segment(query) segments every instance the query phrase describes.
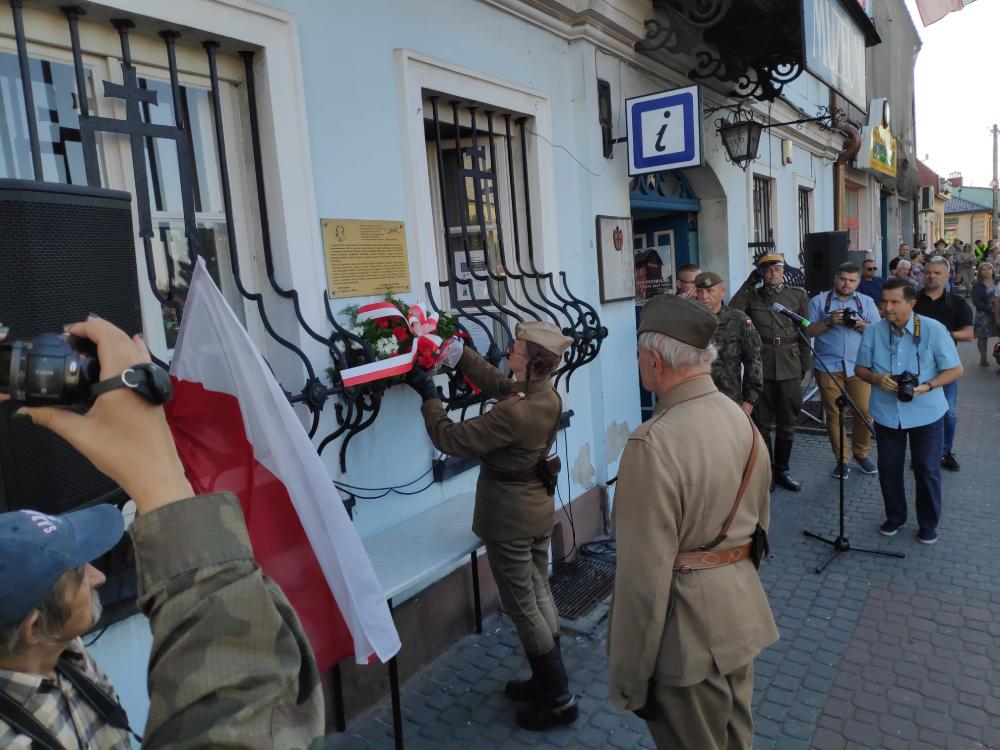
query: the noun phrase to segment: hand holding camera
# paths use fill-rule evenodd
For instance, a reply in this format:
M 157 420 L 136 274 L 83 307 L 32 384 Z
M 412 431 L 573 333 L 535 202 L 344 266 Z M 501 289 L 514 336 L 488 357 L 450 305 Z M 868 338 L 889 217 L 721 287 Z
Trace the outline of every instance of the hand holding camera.
M 185 476 L 162 408 L 148 398 L 129 392 L 134 386 L 116 388 L 100 396 L 86 414 L 52 406 L 23 408 L 17 412 L 60 435 L 91 461 L 96 467 L 117 483 L 135 502 L 141 513 L 195 494 Z M 148 350 L 140 337 L 131 338 L 112 323 L 93 317 L 67 328 L 68 340 L 52 334 L 52 353 L 61 353 L 63 373 L 75 362 L 81 374 L 77 382 L 91 386 L 102 381 L 125 380 L 124 374 L 133 368 L 151 362 Z M 99 360 L 100 364 L 96 382 L 93 370 Z M 68 403 L 54 398 L 48 403 Z M 80 348 L 69 347 L 72 341 Z M 81 384 L 73 391 L 78 395 Z

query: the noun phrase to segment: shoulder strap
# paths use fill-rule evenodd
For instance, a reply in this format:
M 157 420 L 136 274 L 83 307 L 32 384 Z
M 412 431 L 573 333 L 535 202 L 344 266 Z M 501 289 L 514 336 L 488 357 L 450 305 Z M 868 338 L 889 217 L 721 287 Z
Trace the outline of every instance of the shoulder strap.
M 127 731 L 141 743 L 143 739 L 130 727 L 126 712 L 119 702 L 109 695 L 77 666 L 64 657 L 58 661 L 56 668 L 59 673 L 68 680 L 87 702 L 107 724 L 116 728 Z
M 32 747 L 38 747 L 44 750 L 65 750 L 53 734 L 19 703 L 2 691 L 0 691 L 0 717 L 12 727 L 18 733 L 29 738 L 33 742 Z
M 758 453 L 759 442 L 757 429 L 749 415 L 745 415 L 749 423 L 752 437 L 752 445 L 750 455 L 744 470 L 742 480 L 733 506 L 716 538 L 709 544 L 701 549 L 705 550 L 712 549 L 726 539 L 728 531 L 740 505 L 752 475 Z

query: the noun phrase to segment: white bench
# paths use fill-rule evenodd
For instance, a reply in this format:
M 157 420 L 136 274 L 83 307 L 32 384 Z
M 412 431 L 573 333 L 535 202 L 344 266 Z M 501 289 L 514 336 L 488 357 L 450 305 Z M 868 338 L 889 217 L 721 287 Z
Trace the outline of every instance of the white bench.
M 392 612 L 395 599 L 412 596 L 447 575 L 468 557 L 471 565 L 476 633 L 483 633 L 477 554 L 483 543 L 471 530 L 474 505 L 474 493 L 465 493 L 362 541 Z M 389 671 L 395 743 L 395 748 L 403 748 L 402 721 L 397 659 L 393 656 L 388 665 Z M 338 731 L 344 731 L 346 727 L 340 669 L 339 664 L 333 668 L 334 721 Z

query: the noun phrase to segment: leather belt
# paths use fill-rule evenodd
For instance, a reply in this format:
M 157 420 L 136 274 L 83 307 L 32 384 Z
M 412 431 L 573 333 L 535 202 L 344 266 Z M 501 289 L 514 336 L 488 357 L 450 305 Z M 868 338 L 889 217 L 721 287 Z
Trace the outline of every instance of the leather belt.
M 513 483 L 533 483 L 541 481 L 537 472 L 510 472 L 497 469 L 485 463 L 480 463 L 480 474 L 494 481 Z
M 711 569 L 726 566 L 750 558 L 750 543 L 739 547 L 720 550 L 714 550 L 683 552 L 677 554 L 673 566 L 674 572 L 688 573 L 698 570 Z
M 786 346 L 798 343 L 799 340 L 797 336 L 785 336 L 781 337 L 775 337 L 769 340 L 764 338 L 764 343 L 770 343 L 771 346 L 775 347 Z

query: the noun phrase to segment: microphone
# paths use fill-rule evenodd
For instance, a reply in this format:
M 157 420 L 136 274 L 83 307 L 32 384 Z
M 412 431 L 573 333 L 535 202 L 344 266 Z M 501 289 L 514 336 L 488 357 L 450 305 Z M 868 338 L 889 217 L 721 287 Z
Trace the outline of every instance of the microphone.
M 799 315 L 779 303 L 774 303 L 770 308 L 772 312 L 786 316 L 802 327 L 807 328 L 811 325 L 811 321 L 806 318 Z

